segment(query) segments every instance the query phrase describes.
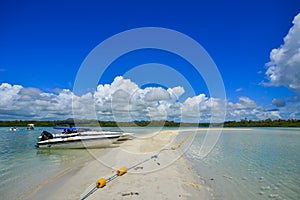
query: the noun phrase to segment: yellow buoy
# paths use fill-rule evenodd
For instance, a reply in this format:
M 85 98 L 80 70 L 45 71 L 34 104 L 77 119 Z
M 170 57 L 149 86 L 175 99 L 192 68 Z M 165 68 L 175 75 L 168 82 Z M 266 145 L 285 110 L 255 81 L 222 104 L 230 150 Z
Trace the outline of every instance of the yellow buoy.
M 171 148 L 172 150 L 176 150 L 176 146 L 172 146 Z
M 123 166 L 122 168 L 118 169 L 116 173 L 117 173 L 118 176 L 121 176 L 126 173 L 128 169 L 126 168 L 128 167 Z
M 180 148 L 189 138 L 190 137 L 195 133 L 191 133 L 185 137 L 178 145 L 177 148 Z
M 99 179 L 96 183 L 97 188 L 101 188 L 105 186 L 106 184 L 106 179 L 104 178 L 100 178 L 102 179 Z

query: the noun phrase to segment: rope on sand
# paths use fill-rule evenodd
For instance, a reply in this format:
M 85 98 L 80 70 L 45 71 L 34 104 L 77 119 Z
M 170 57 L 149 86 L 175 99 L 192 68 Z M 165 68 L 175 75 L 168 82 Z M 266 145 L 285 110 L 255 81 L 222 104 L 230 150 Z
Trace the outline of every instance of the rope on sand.
M 119 176 L 121 176 L 127 173 L 127 171 L 132 170 L 132 169 L 137 167 L 140 165 L 158 157 L 163 151 L 170 150 L 175 150 L 180 148 L 194 133 L 190 133 L 176 146 L 171 146 L 170 148 L 166 148 L 162 149 L 156 154 L 152 155 L 152 156 L 140 162 L 135 164 L 128 168 L 125 166 L 122 167 L 117 170 L 115 174 L 106 179 L 107 178 L 100 178 L 100 179 L 96 181 L 96 183 L 95 187 L 91 189 L 88 193 L 81 198 L 81 200 L 83 200 L 85 199 L 95 192 L 97 189 L 102 188 L 108 183 L 110 182 Z

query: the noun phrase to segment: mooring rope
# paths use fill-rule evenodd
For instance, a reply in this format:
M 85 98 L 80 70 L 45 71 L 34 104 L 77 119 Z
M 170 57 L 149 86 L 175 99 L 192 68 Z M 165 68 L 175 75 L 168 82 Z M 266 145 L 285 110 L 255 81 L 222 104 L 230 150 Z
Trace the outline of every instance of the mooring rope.
M 177 146 L 173 146 L 169 148 L 165 148 L 160 150 L 157 154 L 152 155 L 151 157 L 144 160 L 140 162 L 133 165 L 127 169 L 125 166 L 117 170 L 115 174 L 110 177 L 106 179 L 105 178 L 101 178 L 97 181 L 96 182 L 96 186 L 89 191 L 85 196 L 80 199 L 83 200 L 85 199 L 95 192 L 97 189 L 102 188 L 108 183 L 118 177 L 123 175 L 128 172 L 127 171 L 131 170 L 136 167 L 153 159 L 158 157 L 163 151 L 170 150 L 175 150 L 180 148 L 194 133 L 191 133 L 185 137 Z

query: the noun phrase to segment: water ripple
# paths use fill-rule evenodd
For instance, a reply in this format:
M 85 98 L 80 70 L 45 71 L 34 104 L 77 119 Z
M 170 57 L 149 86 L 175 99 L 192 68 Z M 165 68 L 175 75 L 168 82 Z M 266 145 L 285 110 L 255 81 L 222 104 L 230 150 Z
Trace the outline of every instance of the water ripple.
M 199 175 L 208 181 L 213 177 L 214 182 L 210 182 L 220 194 L 217 194 L 224 197 L 223 199 L 244 199 L 248 200 L 253 199 L 300 199 L 300 195 L 298 191 L 300 191 L 300 135 L 298 130 L 288 129 L 270 129 L 256 128 L 250 131 L 224 131 L 219 140 L 216 146 L 210 154 L 204 159 L 197 158 L 197 152 L 199 147 L 195 142 L 188 153 L 187 158 L 193 158 L 192 162 Z

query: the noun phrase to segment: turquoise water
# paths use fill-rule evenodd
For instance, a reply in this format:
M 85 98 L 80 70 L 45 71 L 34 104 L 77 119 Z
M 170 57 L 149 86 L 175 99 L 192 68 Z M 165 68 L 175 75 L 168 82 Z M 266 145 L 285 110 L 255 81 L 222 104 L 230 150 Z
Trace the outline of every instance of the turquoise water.
M 198 155 L 204 135 L 197 135 L 196 139 L 186 155 L 191 162 L 196 172 L 201 178 L 205 180 L 205 183 L 211 186 L 213 190 L 213 195 L 212 199 L 220 199 L 224 200 L 239 199 L 249 200 L 256 199 L 300 199 L 300 129 L 284 128 L 255 128 L 249 131 L 236 129 L 235 130 L 224 130 L 215 147 L 209 155 L 202 160 Z
M 204 134 L 197 134 L 193 143 L 184 156 L 191 162 L 196 174 L 210 186 L 213 190 L 211 199 L 229 200 L 240 199 L 250 200 L 255 199 L 300 199 L 300 129 L 268 128 L 255 128 L 247 131 L 238 128 L 233 130 L 225 129 L 221 135 L 215 147 L 209 155 L 203 159 L 200 158 L 199 153 Z M 1 199 L 21 199 L 51 178 L 89 159 L 93 159 L 87 150 L 39 150 L 34 147 L 37 138 L 43 130 L 53 131 L 52 128 L 37 128 L 32 131 L 26 130 L 26 127 L 18 128 L 18 131 L 9 131 L 9 127 L 0 128 L 0 195 Z M 148 133 L 158 130 L 155 128 L 128 128 L 124 131 L 136 132 L 136 136 L 143 135 L 142 133 Z
M 39 187 L 44 185 L 48 181 L 54 178 L 59 174 L 62 174 L 75 166 L 78 167 L 88 160 L 94 159 L 93 155 L 91 155 L 89 151 L 82 149 L 63 149 L 59 150 L 53 149 L 36 149 L 35 146 L 38 137 L 44 129 L 45 130 L 51 132 L 56 131 L 51 127 L 37 127 L 33 130 L 27 130 L 27 127 L 17 127 L 17 131 L 10 131 L 8 127 L 0 127 L 0 199 L 2 200 L 23 199 Z M 162 128 L 130 128 L 126 127 L 122 128 L 112 127 L 104 130 L 135 132 L 137 137 L 160 130 Z M 101 130 L 101 128 L 92 128 L 97 130 L 97 129 Z
M 59 173 L 62 173 L 70 167 L 85 159 L 89 158 L 89 153 L 84 150 L 76 151 L 64 150 L 39 150 L 35 148 L 36 140 L 43 130 L 53 131 L 53 128 L 40 128 L 38 127 L 34 130 L 27 130 L 26 127 L 21 127 L 16 131 L 9 131 L 9 127 L 0 127 L 0 196 L 2 200 L 6 199 L 10 200 L 15 199 L 21 199 L 39 186 L 45 181 Z

